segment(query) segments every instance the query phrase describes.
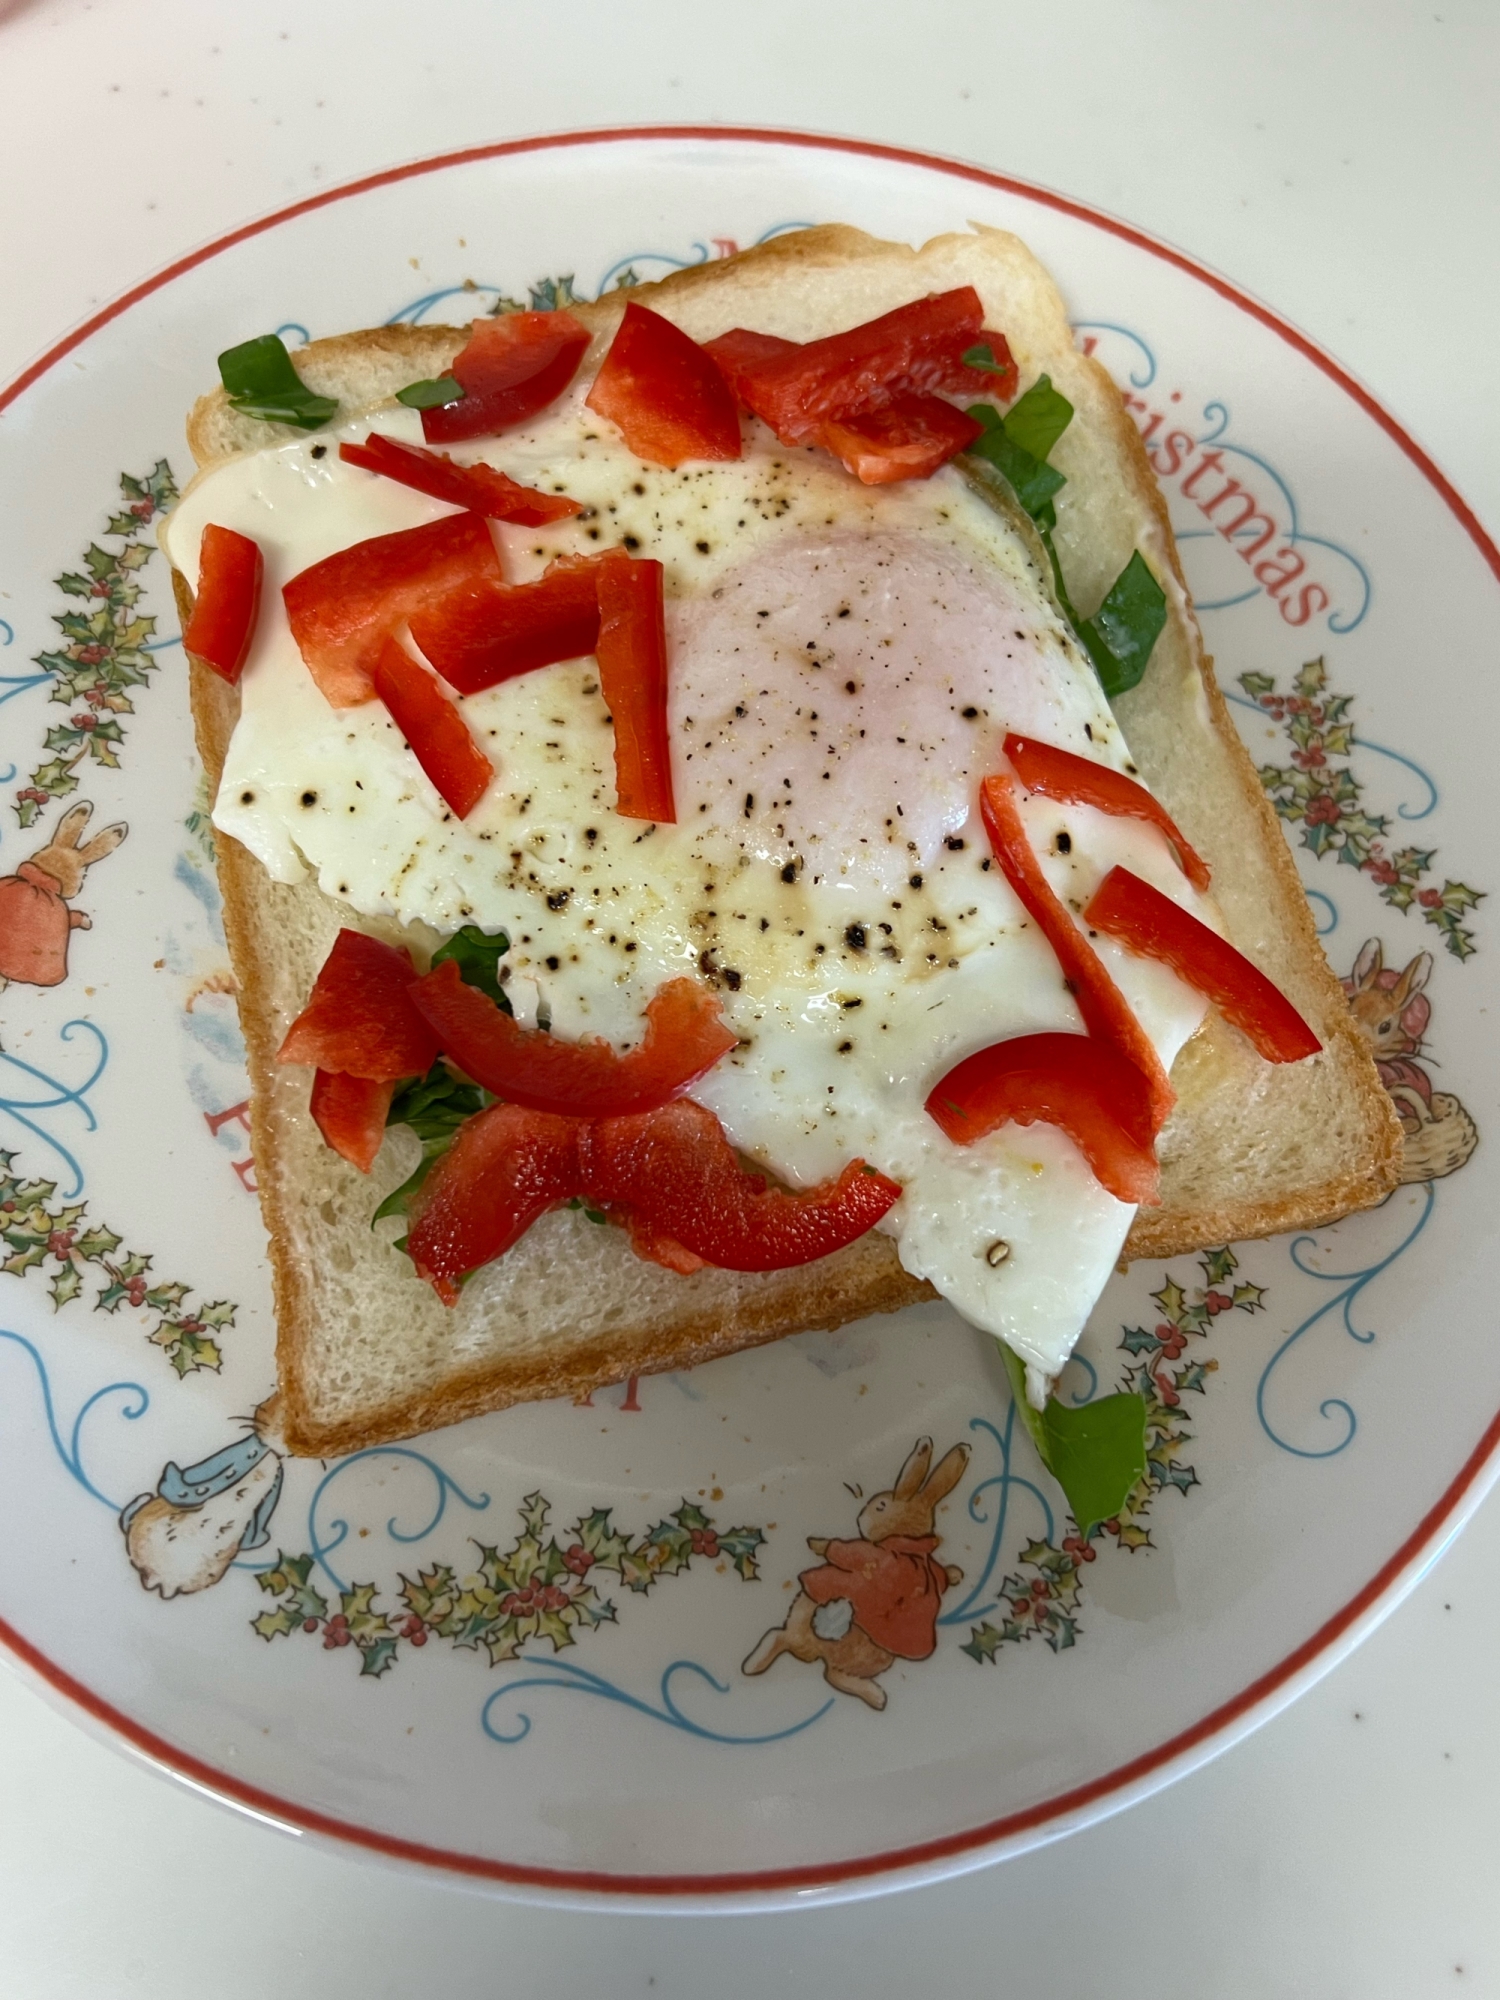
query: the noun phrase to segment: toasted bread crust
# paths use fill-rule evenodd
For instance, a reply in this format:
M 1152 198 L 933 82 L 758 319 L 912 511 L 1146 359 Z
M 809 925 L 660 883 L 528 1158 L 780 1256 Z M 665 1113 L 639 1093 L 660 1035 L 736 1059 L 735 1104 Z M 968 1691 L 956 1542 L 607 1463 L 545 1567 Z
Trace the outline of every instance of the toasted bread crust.
M 1057 293 L 1014 238 L 980 232 L 984 252 L 1017 266 L 1036 294 L 1020 338 L 1014 340 L 1025 381 L 1047 366 L 1078 408 L 1082 450 L 1093 455 L 1074 478 L 1086 499 L 1088 466 L 1101 467 L 1124 490 L 1131 543 L 1138 541 L 1169 592 L 1169 629 L 1122 717 L 1144 775 L 1227 882 L 1253 849 L 1260 899 L 1243 931 L 1227 898 L 1231 935 L 1283 983 L 1326 1044 L 1299 1083 L 1288 1071 L 1274 1076 L 1241 1036 L 1213 1014 L 1173 1067 L 1181 1102 L 1162 1137 L 1163 1206 L 1137 1213 L 1124 1257 L 1164 1257 L 1244 1237 L 1315 1226 L 1375 1202 L 1397 1184 L 1401 1129 L 1323 956 L 1290 852 L 1206 658 L 1163 503 L 1136 427 L 1105 373 L 1072 348 Z M 890 1239 L 876 1234 L 804 1270 L 676 1281 L 668 1303 L 652 1320 L 596 1327 L 539 1356 L 534 1347 L 452 1364 L 435 1378 L 376 1399 L 335 1406 L 313 1386 L 327 1301 L 326 1278 L 299 1239 L 293 1155 L 307 1126 L 306 1080 L 275 1065 L 289 1017 L 265 973 L 278 913 L 288 898 L 326 904 L 329 933 L 341 919 L 334 906 L 313 886 L 272 885 L 259 865 L 236 841 L 216 836 L 227 927 L 251 1074 L 251 1129 L 277 1298 L 279 1417 L 289 1450 L 307 1455 L 337 1455 L 518 1402 L 590 1390 L 628 1375 L 668 1371 L 810 1328 L 831 1327 L 937 1296 L 903 1270 Z M 740 322 L 774 329 L 780 302 L 801 284 L 877 274 L 904 283 L 904 297 L 965 280 L 945 275 L 954 258 L 974 254 L 975 237 L 934 240 L 919 253 L 833 225 L 777 238 L 725 263 L 697 267 L 575 310 L 603 343 L 629 295 L 649 301 L 701 338 Z M 312 387 L 336 391 L 358 383 L 362 402 L 375 402 L 409 380 L 444 372 L 467 330 L 399 325 L 314 342 L 298 354 L 299 370 Z M 1224 1130 L 1223 1102 L 1232 1095 L 1257 1107 L 1274 1093 L 1279 1106 L 1308 1093 L 1334 1108 L 1340 1140 L 1319 1149 L 1309 1143 L 1300 1173 L 1277 1180 L 1264 1169 L 1253 1107 L 1249 1132 Z M 1216 776 L 1206 808 L 1151 739 L 1154 716 L 1174 703 L 1185 712 L 1197 701 Z M 228 409 L 221 389 L 196 404 L 187 428 L 201 468 L 235 451 L 263 448 L 281 428 L 247 421 Z M 238 711 L 238 694 L 196 663 L 192 668 L 192 701 L 200 753 L 215 787 Z M 336 1160 L 324 1176 L 369 1212 L 369 1183 Z M 392 1253 L 390 1284 L 431 1302 L 404 1259 Z M 1060 515 L 1059 538 L 1089 534 Z M 185 615 L 192 597 L 181 577 L 173 579 Z M 1268 1126 L 1287 1112 L 1270 1104 L 1259 1114 Z M 856 295 L 843 322 L 866 316 Z

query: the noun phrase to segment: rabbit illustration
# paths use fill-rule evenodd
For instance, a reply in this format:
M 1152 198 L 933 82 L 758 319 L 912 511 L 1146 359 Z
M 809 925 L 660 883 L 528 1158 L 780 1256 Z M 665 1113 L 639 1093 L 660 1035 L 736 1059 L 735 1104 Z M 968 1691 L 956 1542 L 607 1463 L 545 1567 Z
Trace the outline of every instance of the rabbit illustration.
M 799 1575 L 800 1590 L 782 1626 L 769 1629 L 741 1666 L 746 1675 L 760 1674 L 785 1652 L 805 1663 L 820 1662 L 828 1685 L 883 1710 L 888 1696 L 877 1680 L 898 1658 L 919 1662 L 935 1652 L 937 1618 L 943 1593 L 962 1579 L 962 1570 L 934 1559 L 940 1539 L 931 1533 L 937 1507 L 964 1475 L 970 1446 L 957 1444 L 932 1468 L 932 1440 L 919 1439 L 890 1490 L 875 1494 L 858 1515 L 859 1540 L 843 1541 L 809 1536 L 807 1545 L 824 1561 Z
M 1371 938 L 1361 947 L 1350 976 L 1342 981 L 1355 1024 L 1375 1059 L 1377 1071 L 1401 1119 L 1405 1136 L 1403 1183 L 1428 1181 L 1452 1173 L 1465 1163 L 1477 1146 L 1477 1128 L 1466 1109 L 1453 1094 L 1436 1091 L 1421 1057 L 1424 1038 L 1431 1019 L 1431 1005 L 1424 992 L 1433 971 L 1433 955 L 1421 951 L 1399 972 L 1384 966 L 1381 940 Z
M 80 802 L 65 812 L 48 843 L 19 865 L 15 874 L 0 878 L 0 988 L 10 980 L 49 988 L 63 983 L 68 973 L 68 948 L 72 930 L 91 928 L 90 917 L 67 906 L 79 893 L 87 869 L 119 846 L 129 830 L 123 822 L 105 828 L 83 845 L 79 844 L 94 807 Z
M 155 1492 L 137 1496 L 119 1516 L 129 1558 L 144 1588 L 166 1598 L 197 1592 L 217 1584 L 240 1552 L 265 1546 L 282 1484 L 282 1460 L 270 1438 L 254 1427 L 245 1436 L 185 1470 L 170 1462 L 164 1467 Z

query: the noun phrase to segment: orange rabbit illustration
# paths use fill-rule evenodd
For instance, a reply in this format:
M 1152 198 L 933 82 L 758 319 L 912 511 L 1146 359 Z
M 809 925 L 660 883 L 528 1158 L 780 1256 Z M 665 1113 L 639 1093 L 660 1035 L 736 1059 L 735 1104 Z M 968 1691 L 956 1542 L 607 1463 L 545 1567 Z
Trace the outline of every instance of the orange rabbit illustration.
M 1477 1145 L 1478 1133 L 1470 1114 L 1453 1094 L 1435 1091 L 1422 1057 L 1422 1046 L 1432 1013 L 1424 991 L 1434 967 L 1431 953 L 1420 952 L 1399 972 L 1384 966 L 1381 940 L 1371 938 L 1361 947 L 1350 976 L 1342 982 L 1355 1023 L 1375 1058 L 1380 1077 L 1400 1116 L 1406 1137 L 1402 1182 L 1426 1182 L 1454 1172 L 1468 1160 Z
M 91 928 L 89 915 L 67 906 L 79 892 L 87 869 L 115 849 L 129 832 L 124 823 L 106 827 L 80 847 L 80 840 L 94 807 L 81 802 L 65 812 L 48 843 L 19 865 L 14 875 L 0 877 L 0 988 L 9 980 L 46 987 L 62 984 L 68 973 L 68 948 L 72 930 Z
M 819 1662 L 829 1686 L 883 1710 L 888 1696 L 877 1680 L 898 1659 L 922 1661 L 935 1652 L 937 1618 L 943 1593 L 962 1580 L 962 1570 L 934 1558 L 940 1539 L 932 1533 L 937 1507 L 964 1475 L 970 1446 L 957 1444 L 932 1468 L 932 1440 L 919 1439 L 890 1490 L 876 1494 L 858 1513 L 860 1539 L 845 1541 L 809 1536 L 807 1545 L 825 1561 L 799 1575 L 800 1590 L 782 1626 L 769 1629 L 741 1666 L 746 1675 L 762 1674 L 784 1652 L 807 1664 Z

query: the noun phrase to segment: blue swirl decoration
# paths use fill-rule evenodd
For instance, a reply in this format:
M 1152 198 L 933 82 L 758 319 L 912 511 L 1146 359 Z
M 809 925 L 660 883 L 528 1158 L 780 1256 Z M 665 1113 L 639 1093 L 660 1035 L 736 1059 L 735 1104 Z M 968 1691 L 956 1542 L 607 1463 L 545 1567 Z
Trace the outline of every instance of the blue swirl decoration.
M 1140 390 L 1152 385 L 1157 375 L 1157 361 L 1152 349 L 1140 334 L 1121 324 L 1105 321 L 1076 321 L 1071 324 L 1075 334 L 1104 332 L 1120 336 L 1136 350 L 1138 358 L 1129 377 L 1130 385 Z
M 326 1537 L 319 1525 L 319 1514 L 328 1492 L 359 1463 L 379 1459 L 412 1462 L 426 1471 L 433 1481 L 432 1512 L 419 1528 L 403 1530 L 393 1515 L 385 1526 L 391 1540 L 407 1545 L 421 1541 L 435 1531 L 445 1514 L 451 1497 L 473 1512 L 482 1512 L 490 1506 L 490 1495 L 469 1496 L 451 1475 L 429 1457 L 408 1447 L 389 1445 L 362 1450 L 340 1460 L 320 1481 L 308 1505 L 308 1545 L 315 1559 L 336 1590 L 342 1592 L 351 1588 L 326 1559 L 347 1540 L 350 1531 L 348 1521 L 340 1517 L 328 1523 Z
M 658 1685 L 659 1700 L 654 1703 L 630 1692 L 611 1681 L 563 1658 L 540 1661 L 532 1673 L 507 1682 L 488 1697 L 480 1713 L 481 1728 L 492 1741 L 509 1747 L 522 1742 L 533 1727 L 529 1713 L 516 1710 L 514 1729 L 501 1729 L 493 1718 L 497 1705 L 527 1690 L 548 1690 L 584 1694 L 619 1705 L 704 1741 L 733 1746 L 762 1745 L 797 1736 L 827 1714 L 836 1701 L 832 1694 L 806 1718 L 780 1729 L 756 1733 L 735 1733 L 714 1729 L 685 1713 L 674 1693 L 674 1681 L 688 1675 L 721 1697 L 730 1696 L 730 1688 L 700 1663 L 677 1659 L 663 1670 Z
M 1337 1314 L 1348 1337 L 1368 1347 L 1376 1339 L 1375 1329 L 1364 1330 L 1355 1323 L 1354 1309 L 1364 1290 L 1410 1248 L 1426 1227 L 1435 1206 L 1435 1188 L 1431 1182 L 1420 1183 L 1420 1215 L 1393 1249 L 1377 1260 L 1352 1271 L 1327 1271 L 1307 1261 L 1308 1255 L 1323 1248 L 1317 1233 L 1298 1236 L 1289 1247 L 1290 1260 L 1298 1272 L 1339 1289 L 1286 1336 L 1262 1371 L 1256 1394 L 1257 1415 L 1267 1436 L 1285 1452 L 1306 1460 L 1336 1457 L 1350 1446 L 1359 1426 L 1354 1408 L 1342 1397 L 1326 1397 L 1318 1406 L 1318 1415 L 1326 1422 L 1338 1424 L 1342 1433 L 1334 1442 L 1318 1449 L 1295 1444 L 1271 1420 L 1266 1406 L 1273 1378 L 1288 1354 L 1316 1327 Z M 1380 1213 L 1396 1198 L 1393 1194 L 1375 1213 Z
M 93 1392 L 81 1405 L 65 1438 L 61 1427 L 46 1363 L 34 1343 L 18 1332 L 0 1326 L 0 1341 L 12 1343 L 27 1354 L 32 1362 L 42 1394 L 44 1412 L 52 1444 L 59 1459 L 74 1481 L 89 1495 L 117 1515 L 122 1504 L 102 1491 L 86 1469 L 83 1452 L 83 1435 L 88 1418 L 107 1398 L 124 1397 L 116 1414 L 128 1422 L 138 1420 L 149 1407 L 149 1394 L 144 1386 L 132 1381 L 113 1382 Z
M 1013 1490 L 1030 1496 L 1042 1514 L 1044 1539 L 1051 1541 L 1055 1527 L 1053 1511 L 1045 1496 L 1032 1481 L 1012 1471 L 1012 1457 L 1018 1412 L 1013 1398 L 1008 1407 L 1003 1430 L 985 1417 L 971 1417 L 969 1430 L 989 1437 L 999 1455 L 999 1470 L 977 1483 L 968 1497 L 967 1512 L 977 1525 L 990 1527 L 989 1545 L 981 1574 L 959 1604 L 938 1615 L 938 1626 L 957 1626 L 999 1602 L 991 1582 L 999 1561 L 1008 1523 Z M 1075 1400 L 1088 1401 L 1088 1394 Z
M 61 1190 L 65 1199 L 73 1199 L 84 1189 L 85 1175 L 74 1153 L 31 1114 L 56 1111 L 72 1106 L 82 1117 L 86 1132 L 97 1130 L 97 1118 L 86 1098 L 104 1071 L 109 1058 L 109 1046 L 103 1033 L 92 1021 L 77 1019 L 65 1023 L 58 1035 L 65 1044 L 81 1033 L 94 1039 L 93 1067 L 81 1083 L 70 1085 L 1 1048 L 0 1052 L 0 1091 L 17 1090 L 19 1077 L 40 1088 L 43 1095 L 0 1095 L 0 1118 L 8 1118 L 38 1139 L 72 1176 L 71 1184 Z
M 1402 800 L 1394 808 L 1398 817 L 1407 822 L 1418 822 L 1430 816 L 1440 802 L 1441 792 L 1436 782 L 1423 766 L 1404 754 L 1377 742 L 1352 729 L 1349 741 L 1353 749 L 1367 750 L 1396 764 L 1414 776 L 1423 790 L 1416 801 Z M 1266 713 L 1257 701 L 1225 687 L 1222 691 L 1227 701 L 1263 717 Z M 1338 913 L 1334 912 L 1330 930 L 1337 921 Z

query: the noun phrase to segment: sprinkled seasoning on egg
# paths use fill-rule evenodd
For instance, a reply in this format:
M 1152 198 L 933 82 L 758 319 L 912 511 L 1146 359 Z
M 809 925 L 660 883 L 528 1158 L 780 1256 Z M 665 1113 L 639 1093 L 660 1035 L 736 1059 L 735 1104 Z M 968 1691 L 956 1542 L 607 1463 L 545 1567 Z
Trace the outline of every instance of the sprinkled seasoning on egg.
M 498 776 L 466 822 L 447 814 L 378 704 L 332 713 L 275 618 L 248 675 L 215 819 L 285 881 L 311 867 L 324 888 L 370 916 L 507 930 L 513 945 L 500 970 L 519 1020 L 564 1035 L 605 1034 L 620 1048 L 639 1038 L 644 1003 L 664 980 L 687 973 L 709 981 L 740 1046 L 693 1088 L 742 1150 L 798 1185 L 812 1185 L 861 1155 L 907 1190 L 887 1221 L 907 1265 L 1049 1372 L 1058 1365 L 1117 1253 L 1128 1220 L 1052 1127 L 1010 1128 L 967 1150 L 951 1144 L 922 1108 L 930 1085 L 968 1052 L 1015 1033 L 1082 1028 L 1049 950 L 993 865 L 976 798 L 1009 727 L 1125 767 L 1125 747 L 1088 664 L 1039 589 L 1030 550 L 954 469 L 922 482 L 863 488 L 820 451 L 787 453 L 752 423 L 741 462 L 654 469 L 580 417 L 582 388 L 533 424 L 453 451 L 584 503 L 581 514 L 545 531 L 497 528 L 507 576 L 524 583 L 557 556 L 616 546 L 664 564 L 675 826 L 624 819 L 615 811 L 614 729 L 591 658 L 520 675 L 459 705 Z M 311 482 L 304 443 L 208 474 L 173 522 L 171 543 L 207 518 L 233 522 L 251 472 L 288 551 L 283 576 L 359 539 L 438 518 L 442 506 L 390 481 L 353 478 L 332 453 Z M 1175 863 L 1155 832 L 1029 800 L 1026 821 L 1058 892 L 1082 903 L 1115 860 L 1162 880 Z M 1198 1018 L 1180 992 L 1111 960 L 1129 998 L 1169 1056 Z M 1011 1246 L 1003 1284 L 979 1249 Z M 419 441 L 419 419 L 392 415 L 391 435 Z

